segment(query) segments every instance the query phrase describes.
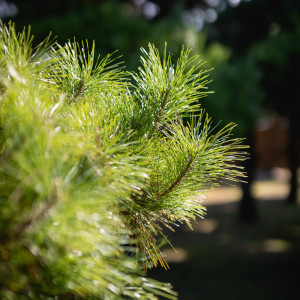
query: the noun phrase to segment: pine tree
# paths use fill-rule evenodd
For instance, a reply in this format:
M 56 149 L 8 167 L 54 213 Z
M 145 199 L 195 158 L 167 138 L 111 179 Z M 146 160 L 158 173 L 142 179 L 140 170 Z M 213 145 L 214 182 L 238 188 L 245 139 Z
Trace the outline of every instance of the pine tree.
M 149 44 L 149 50 L 142 49 L 141 66 L 138 73 L 126 73 L 115 54 L 96 59 L 94 43 L 90 49 L 87 42 L 70 42 L 63 46 L 54 43 L 50 37 L 34 48 L 30 29 L 16 34 L 13 23 L 0 26 L 0 130 L 0 238 L 0 294 L 3 299 L 155 299 L 160 296 L 176 300 L 176 294 L 170 285 L 145 277 L 145 269 L 159 264 L 168 267 L 159 247 L 159 240 L 164 238 L 163 227 L 170 228 L 204 215 L 206 210 L 193 196 L 201 195 L 224 180 L 240 180 L 244 175 L 237 162 L 245 158 L 243 140 L 233 138 L 231 132 L 235 125 L 229 124 L 218 131 L 199 105 L 199 99 L 207 94 L 208 73 L 203 68 L 203 63 L 198 56 L 190 57 L 190 49 L 182 49 L 181 56 L 174 65 L 166 49 L 161 59 L 156 46 Z

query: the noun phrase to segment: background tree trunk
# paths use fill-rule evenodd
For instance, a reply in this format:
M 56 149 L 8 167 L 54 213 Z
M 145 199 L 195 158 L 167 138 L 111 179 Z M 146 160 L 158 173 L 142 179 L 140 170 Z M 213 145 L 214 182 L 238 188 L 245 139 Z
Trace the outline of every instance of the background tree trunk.
M 252 196 L 251 191 L 251 186 L 254 180 L 255 159 L 254 150 L 254 137 L 252 132 L 246 138 L 245 143 L 250 146 L 249 152 L 250 158 L 244 162 L 245 170 L 247 174 L 248 178 L 246 183 L 242 183 L 241 187 L 243 192 L 242 198 L 240 202 L 239 209 L 239 220 L 244 223 L 255 223 L 258 219 L 258 214 L 257 203 L 256 199 Z

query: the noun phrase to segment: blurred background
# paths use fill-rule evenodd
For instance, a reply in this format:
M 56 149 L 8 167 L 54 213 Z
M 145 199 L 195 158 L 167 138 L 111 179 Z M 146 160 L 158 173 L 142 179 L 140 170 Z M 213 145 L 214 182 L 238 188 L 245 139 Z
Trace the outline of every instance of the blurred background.
M 96 41 L 97 54 L 104 55 L 116 51 L 128 71 L 137 70 L 141 47 L 146 47 L 150 41 L 163 51 L 165 40 L 174 60 L 177 58 L 183 45 L 189 46 L 206 61 L 205 68 L 210 69 L 211 82 L 209 88 L 215 92 L 200 102 L 206 109 L 214 121 L 223 125 L 231 121 L 238 123 L 235 134 L 244 137 L 250 146 L 251 158 L 245 164 L 248 175 L 248 183 L 235 186 L 223 186 L 210 192 L 203 204 L 207 209 L 206 220 L 197 220 L 192 231 L 184 226 L 175 233 L 166 232 L 178 252 L 167 246 L 163 249 L 171 270 L 156 269 L 149 272 L 152 277 L 171 283 L 178 292 L 180 300 L 197 299 L 299 299 L 300 285 L 299 281 L 300 257 L 299 157 L 300 69 L 300 0 L 294 0 L 150 0 L 101 1 L 97 0 L 56 0 L 48 1 L 26 0 L 0 0 L 0 18 L 4 23 L 13 20 L 18 30 L 30 24 L 37 43 L 46 37 L 51 31 L 59 43 L 64 43 L 70 39 Z

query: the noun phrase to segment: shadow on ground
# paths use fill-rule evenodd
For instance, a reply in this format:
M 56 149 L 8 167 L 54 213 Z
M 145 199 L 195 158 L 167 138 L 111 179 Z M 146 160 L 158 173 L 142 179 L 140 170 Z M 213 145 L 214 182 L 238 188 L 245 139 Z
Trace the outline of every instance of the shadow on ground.
M 150 277 L 166 282 L 170 282 L 179 294 L 179 300 L 254 300 L 280 300 L 284 299 L 293 300 L 300 299 L 300 254 L 300 206 L 292 206 L 281 200 L 264 200 L 258 202 L 260 219 L 255 225 L 243 225 L 237 222 L 238 202 L 211 205 L 207 207 L 207 214 L 206 218 L 195 223 L 193 231 L 184 226 L 180 231 L 167 235 L 177 250 L 177 254 L 167 246 L 163 249 L 171 270 L 166 271 L 160 267 L 149 272 Z

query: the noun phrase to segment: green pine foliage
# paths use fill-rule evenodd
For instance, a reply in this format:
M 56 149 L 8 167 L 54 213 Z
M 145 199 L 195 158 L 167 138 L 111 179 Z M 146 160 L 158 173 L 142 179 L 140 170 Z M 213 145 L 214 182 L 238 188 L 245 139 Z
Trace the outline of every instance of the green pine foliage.
M 211 121 L 199 106 L 199 99 L 207 94 L 207 71 L 203 70 L 203 62 L 196 56 L 190 57 L 190 51 L 183 49 L 179 60 L 174 64 L 166 49 L 162 59 L 154 46 L 150 44 L 148 50 L 142 49 L 141 66 L 138 73 L 126 73 L 112 54 L 98 60 L 94 55 L 95 47 L 85 43 L 69 42 L 64 47 L 52 42 L 50 37 L 36 47 L 32 46 L 30 30 L 16 33 L 13 25 L 9 24 L 0 28 L 0 194 L 0 294 L 3 299 L 156 299 L 160 296 L 176 300 L 176 294 L 169 285 L 145 277 L 145 269 L 160 264 L 167 268 L 167 264 L 159 248 L 160 240 L 165 238 L 162 227 L 171 228 L 205 214 L 205 209 L 193 196 L 201 195 L 224 180 L 240 180 L 244 175 L 237 162 L 246 158 L 241 140 L 233 138 L 231 132 L 235 125 L 231 123 L 218 131 L 211 126 Z

